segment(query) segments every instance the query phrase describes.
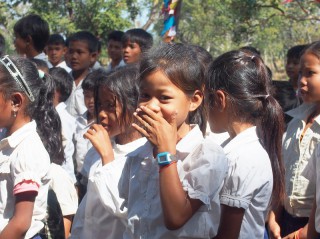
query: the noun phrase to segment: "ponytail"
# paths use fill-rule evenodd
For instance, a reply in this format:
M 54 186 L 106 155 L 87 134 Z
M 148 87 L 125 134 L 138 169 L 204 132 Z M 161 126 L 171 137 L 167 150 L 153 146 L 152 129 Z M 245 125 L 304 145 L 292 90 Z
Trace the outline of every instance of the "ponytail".
M 225 92 L 229 101 L 231 110 L 240 121 L 252 124 L 257 126 L 257 133 L 262 144 L 268 154 L 273 172 L 273 185 L 272 204 L 275 205 L 280 202 L 284 195 L 284 168 L 281 157 L 282 137 L 284 129 L 284 119 L 281 107 L 275 99 L 271 95 L 271 91 L 272 87 L 271 83 L 270 75 L 262 59 L 253 53 L 241 51 L 230 51 L 218 57 L 211 65 L 208 74 L 208 79 L 206 86 L 207 91 L 212 91 L 221 90 Z
M 61 165 L 64 160 L 64 153 L 62 143 L 62 134 L 61 121 L 59 116 L 53 104 L 53 100 L 55 89 L 54 82 L 50 75 L 46 74 L 41 78 L 42 82 L 42 86 L 40 89 L 38 103 L 32 117 L 37 123 L 37 131 L 44 145 L 50 156 L 51 162 Z
M 267 152 L 269 156 L 273 172 L 273 185 L 272 202 L 273 206 L 277 206 L 282 200 L 284 196 L 284 184 L 285 186 L 284 177 L 285 171 L 282 162 L 281 154 L 282 144 L 282 138 L 284 131 L 284 117 L 281 106 L 279 104 L 276 99 L 269 95 L 263 102 L 264 107 L 263 114 L 261 118 L 260 124 L 257 125 L 257 130 L 259 138 L 262 140 L 262 143 Z

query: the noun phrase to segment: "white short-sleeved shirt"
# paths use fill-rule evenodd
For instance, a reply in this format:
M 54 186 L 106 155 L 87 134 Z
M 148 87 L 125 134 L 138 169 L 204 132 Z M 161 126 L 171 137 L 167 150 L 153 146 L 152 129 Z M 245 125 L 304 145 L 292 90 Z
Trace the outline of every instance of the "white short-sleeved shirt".
M 320 233 L 320 145 L 319 143 L 316 147 L 312 156 L 309 160 L 307 165 L 302 173 L 302 175 L 310 181 L 315 182 L 315 187 L 316 195 L 315 193 L 316 201 L 315 224 L 315 228 L 318 233 Z
M 99 154 L 93 146 L 88 150 L 88 151 L 85 157 L 81 171 L 81 174 L 85 179 L 86 180 L 88 179 L 91 166 L 95 163 L 95 162 L 100 160 L 100 156 Z M 87 181 L 86 182 L 82 182 L 82 183 L 87 184 Z
M 65 169 L 74 183 L 76 183 L 76 179 L 74 169 L 73 157 L 74 151 L 74 147 L 73 138 L 75 133 L 76 127 L 76 119 L 67 112 L 65 103 L 61 101 L 56 107 L 56 109 L 58 113 L 61 120 L 62 132 L 62 142 L 64 150 L 64 154 L 65 160 L 62 165 L 61 165 L 63 169 Z
M 48 68 L 52 68 L 52 65 L 48 59 L 47 55 L 43 52 L 42 52 L 33 58 L 41 60 L 47 63 Z
M 295 217 L 309 217 L 313 203 L 315 192 L 315 182 L 307 179 L 301 175 L 302 172 L 306 166 L 320 140 L 320 116 L 316 117 L 312 125 L 305 132 L 300 143 L 300 137 L 306 125 L 307 118 L 313 113 L 316 108 L 316 104 L 308 104 L 304 103 L 296 108 L 287 112 L 285 112 L 293 118 L 288 125 L 286 132 L 283 139 L 282 150 L 282 156 L 285 168 L 285 186 L 286 192 L 284 202 L 284 209 L 290 214 Z
M 75 82 L 73 82 L 73 86 L 71 94 L 67 100 L 65 102 L 67 106 L 67 110 L 72 116 L 77 117 L 83 114 L 87 111 L 87 109 L 84 102 L 84 96 L 82 86 L 83 78 L 79 83 L 80 84 L 76 85 Z M 69 73 L 72 75 L 72 72 Z
M 67 66 L 66 62 L 64 61 L 61 62 L 57 65 L 55 66 L 58 67 L 65 69 L 69 74 L 71 72 L 71 68 Z
M 239 238 L 247 239 L 248 238 L 263 238 L 265 227 L 265 221 L 273 186 L 273 174 L 270 160 L 266 151 L 260 143 L 256 131 L 256 127 L 251 127 L 242 132 L 228 142 L 224 147 L 224 151 L 230 163 L 227 178 L 225 179 L 225 183 L 221 191 L 221 204 L 227 205 L 227 206 L 246 209 L 241 227 Z
M 83 115 L 79 116 L 76 120 L 76 128 L 74 136 L 74 144 L 75 148 L 74 157 L 76 164 L 76 170 L 79 174 L 80 173 L 82 168 L 85 157 L 85 156 L 89 150 L 92 146 L 90 140 L 83 137 L 84 135 L 92 124 L 93 122 L 88 123 L 87 118 L 87 112 L 88 114 L 87 110 Z
M 3 138 L 0 142 L 0 232 L 7 224 L 14 213 L 15 201 L 15 197 L 13 194 L 14 187 L 20 183 L 31 180 L 32 181 L 39 185 L 38 194 L 35 200 L 31 225 L 25 237 L 26 238 L 30 238 L 40 231 L 44 225 L 42 221 L 46 217 L 47 197 L 49 184 L 50 178 L 49 179 L 50 158 L 36 130 L 36 121 L 31 121 L 20 128 L 7 138 Z
M 121 238 L 126 228 L 127 222 L 127 213 L 126 209 L 120 209 L 123 201 L 119 196 L 118 183 L 123 171 L 123 168 L 127 158 L 132 154 L 137 154 L 136 150 L 141 146 L 147 142 L 146 138 L 141 138 L 124 145 L 113 144 L 115 160 L 103 166 L 102 165 L 101 160 L 95 162 L 91 167 L 89 177 L 86 196 L 80 205 L 74 220 L 71 234 L 71 238 L 83 239 L 92 238 L 101 238 L 116 239 Z
M 78 195 L 74 184 L 73 181 L 67 173 L 61 166 L 54 163 L 51 163 L 50 168 L 50 173 L 51 179 L 50 186 L 55 193 L 56 195 L 61 208 L 62 214 L 64 216 L 73 215 L 76 213 L 78 206 Z
M 159 188 L 159 167 L 157 162 L 153 155 L 153 147 L 149 141 L 143 146 L 137 155 L 132 155 L 127 161 L 119 184 L 120 196 L 125 199 L 123 206 L 128 208 L 128 227 L 123 238 L 211 238 L 216 235 L 220 218 L 220 208 L 219 193 L 226 175 L 228 163 L 222 148 L 209 139 L 204 139 L 202 133 L 197 125 L 181 140 L 180 140 L 176 147 L 177 151 L 176 155 L 178 160 L 177 165 L 178 173 L 183 189 L 187 192 L 189 197 L 194 199 L 198 199 L 204 203 L 193 216 L 180 229 L 172 231 L 167 229 L 164 224 Z
M 112 68 L 111 61 L 106 68 L 106 72 L 107 70 L 108 72 L 112 70 L 114 70 L 122 66 L 125 66 L 126 65 L 124 61 L 122 60 L 121 60 L 118 65 Z

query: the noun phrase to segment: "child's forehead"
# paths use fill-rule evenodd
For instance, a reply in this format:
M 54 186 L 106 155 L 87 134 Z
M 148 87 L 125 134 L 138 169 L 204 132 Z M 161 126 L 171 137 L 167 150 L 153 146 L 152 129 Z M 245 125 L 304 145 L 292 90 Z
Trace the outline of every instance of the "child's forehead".
M 69 46 L 67 47 L 71 48 L 71 47 L 73 48 L 84 49 L 89 51 L 89 45 L 87 41 L 83 40 L 73 40 L 69 42 Z
M 61 47 L 61 48 L 65 47 L 65 44 L 57 42 L 58 43 L 50 43 L 46 45 L 49 47 Z

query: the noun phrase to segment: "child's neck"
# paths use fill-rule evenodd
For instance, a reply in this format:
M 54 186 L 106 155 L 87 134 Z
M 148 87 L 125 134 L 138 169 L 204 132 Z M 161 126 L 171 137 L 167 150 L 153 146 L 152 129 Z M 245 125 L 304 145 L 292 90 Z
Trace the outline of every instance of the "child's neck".
M 227 130 L 231 138 L 233 138 L 235 137 L 242 132 L 249 128 L 253 127 L 254 125 L 250 123 L 248 123 L 235 121 L 233 122 L 229 125 L 229 126 Z
M 120 145 L 124 145 L 134 141 L 142 137 L 140 133 L 135 130 L 129 130 L 132 132 L 127 133 L 125 132 L 120 134 L 115 137 L 115 142 Z
M 88 124 L 92 122 L 94 119 L 94 114 L 91 114 L 88 110 L 87 112 L 87 120 Z
M 43 52 L 39 52 L 37 51 L 33 48 L 32 48 L 27 52 L 26 53 L 26 57 L 30 59 L 33 58 L 42 53 Z
M 89 72 L 89 69 L 85 69 L 85 70 L 72 71 L 72 75 L 74 79 L 74 81 L 76 85 L 77 86 L 81 81 L 82 80 L 84 79 Z
M 111 67 L 113 68 L 117 66 L 118 66 L 121 61 L 121 57 L 120 59 L 116 59 L 111 61 Z
M 26 124 L 30 122 L 31 122 L 31 118 L 27 116 L 19 117 L 18 115 L 17 117 L 14 121 L 12 125 L 9 127 L 7 127 L 8 133 L 7 131 L 7 136 L 10 136 L 11 135 L 16 131 L 22 127 Z

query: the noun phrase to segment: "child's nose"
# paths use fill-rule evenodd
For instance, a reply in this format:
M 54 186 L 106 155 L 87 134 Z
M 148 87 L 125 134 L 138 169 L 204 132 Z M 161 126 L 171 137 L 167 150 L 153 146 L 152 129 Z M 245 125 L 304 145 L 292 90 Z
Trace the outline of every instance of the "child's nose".
M 159 102 L 154 101 L 156 100 L 152 100 L 148 102 L 146 106 L 147 107 L 153 111 L 155 112 L 159 112 L 160 111 L 160 107 L 158 103 Z

